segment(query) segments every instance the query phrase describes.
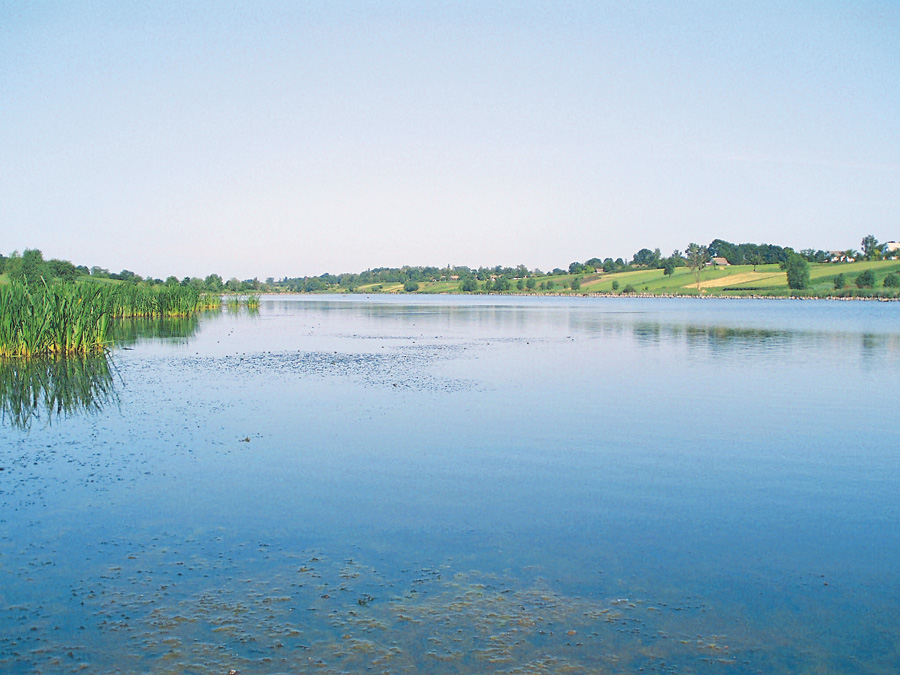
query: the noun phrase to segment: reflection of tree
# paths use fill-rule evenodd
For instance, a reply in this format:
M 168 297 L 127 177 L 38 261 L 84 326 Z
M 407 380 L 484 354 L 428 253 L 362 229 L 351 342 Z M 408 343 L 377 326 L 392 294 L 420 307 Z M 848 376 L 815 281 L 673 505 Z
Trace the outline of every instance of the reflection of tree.
M 107 404 L 116 400 L 112 367 L 106 354 L 96 356 L 40 359 L 0 359 L 0 419 L 19 429 L 28 429 L 35 418 L 45 414 L 49 423 L 55 417 L 98 412 Z

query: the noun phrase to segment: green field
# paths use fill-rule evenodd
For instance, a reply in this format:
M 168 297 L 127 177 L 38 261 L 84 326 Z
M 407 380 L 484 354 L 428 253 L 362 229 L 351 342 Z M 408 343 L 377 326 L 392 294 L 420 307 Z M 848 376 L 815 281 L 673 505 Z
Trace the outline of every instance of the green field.
M 884 289 L 883 278 L 890 272 L 900 273 L 900 260 L 844 263 L 811 263 L 809 287 L 801 291 L 789 290 L 786 274 L 777 264 L 761 265 L 737 265 L 721 267 L 707 267 L 701 273 L 699 291 L 695 274 L 687 267 L 677 268 L 672 276 L 666 276 L 662 269 L 651 269 L 582 275 L 550 275 L 534 278 L 539 287 L 532 290 L 517 290 L 515 279 L 511 280 L 511 288 L 503 294 L 516 295 L 528 294 L 577 295 L 600 294 L 622 294 L 629 285 L 636 294 L 697 296 L 800 296 L 819 297 L 824 296 L 899 297 L 898 289 Z M 460 293 L 459 281 L 426 281 L 419 283 L 418 294 Z M 366 284 L 353 289 L 356 293 L 403 293 L 403 283 Z M 875 286 L 870 289 L 858 289 L 854 282 L 859 273 L 871 269 L 875 275 Z M 834 281 L 839 274 L 844 274 L 845 288 L 841 291 L 835 290 Z M 578 290 L 571 289 L 572 281 L 577 278 L 582 282 Z M 336 287 L 323 292 L 349 292 L 346 288 Z M 541 289 L 540 284 L 554 283 L 552 289 Z

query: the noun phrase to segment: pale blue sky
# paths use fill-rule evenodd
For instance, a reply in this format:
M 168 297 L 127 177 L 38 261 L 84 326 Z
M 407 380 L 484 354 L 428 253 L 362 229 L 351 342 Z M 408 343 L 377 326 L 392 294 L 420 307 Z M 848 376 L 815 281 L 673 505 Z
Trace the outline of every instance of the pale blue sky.
M 827 249 L 857 248 L 863 235 L 900 240 L 900 1 L 810 2 L 50 2 L 0 0 L 0 252 L 37 246 L 48 256 L 147 275 L 295 276 L 409 264 L 524 265 L 546 269 L 597 256 L 628 257 L 642 247 L 670 250 L 714 238 Z

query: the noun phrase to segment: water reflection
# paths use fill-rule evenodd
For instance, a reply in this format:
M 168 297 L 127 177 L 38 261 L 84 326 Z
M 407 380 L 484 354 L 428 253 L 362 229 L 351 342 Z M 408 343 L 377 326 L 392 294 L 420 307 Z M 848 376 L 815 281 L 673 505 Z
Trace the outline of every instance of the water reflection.
M 27 359 L 17 358 L 0 360 L 0 422 L 27 431 L 36 419 L 45 419 L 48 425 L 56 419 L 87 413 L 97 413 L 109 404 L 117 402 L 114 352 L 84 357 Z M 197 316 L 189 317 L 123 320 L 115 323 L 111 328 L 112 343 L 118 347 L 126 347 L 147 340 L 170 339 L 189 339 L 196 334 L 200 320 Z
M 56 418 L 85 413 L 97 413 L 107 404 L 116 402 L 114 367 L 106 353 L 95 356 L 39 359 L 0 359 L 0 420 L 20 429 L 29 429 L 34 420 L 44 417 L 49 425 Z
M 125 320 L 117 322 L 113 325 L 111 332 L 113 344 L 117 346 L 128 346 L 144 340 L 180 338 L 190 338 L 195 335 L 199 327 L 200 319 L 197 315 L 186 317 L 149 318 Z

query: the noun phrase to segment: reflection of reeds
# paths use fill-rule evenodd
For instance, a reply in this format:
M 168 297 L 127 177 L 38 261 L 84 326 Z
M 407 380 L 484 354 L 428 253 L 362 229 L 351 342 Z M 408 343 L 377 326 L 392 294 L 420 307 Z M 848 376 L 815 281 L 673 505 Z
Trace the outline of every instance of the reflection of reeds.
M 46 413 L 48 424 L 55 417 L 87 412 L 98 412 L 105 405 L 116 400 L 112 369 L 106 353 L 96 355 L 64 358 L 53 357 L 32 359 L 12 358 L 0 358 L 0 418 L 18 428 L 28 429 L 34 419 Z
M 148 318 L 139 318 L 112 322 L 110 328 L 110 335 L 113 343 L 120 346 L 130 344 L 142 339 L 169 338 L 183 338 L 192 337 L 196 332 L 199 325 L 199 317 L 195 315 L 184 317 Z

